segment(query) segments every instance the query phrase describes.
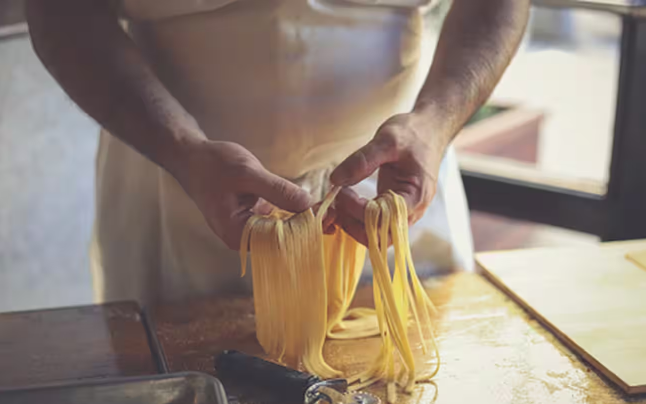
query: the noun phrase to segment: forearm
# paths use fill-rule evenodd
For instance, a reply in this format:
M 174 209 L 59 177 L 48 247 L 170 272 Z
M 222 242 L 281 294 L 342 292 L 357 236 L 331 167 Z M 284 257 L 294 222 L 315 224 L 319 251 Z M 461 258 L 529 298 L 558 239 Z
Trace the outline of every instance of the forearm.
M 26 10 L 33 46 L 41 61 L 70 97 L 76 103 L 102 126 L 147 157 L 170 171 L 174 170 L 183 145 L 204 136 L 194 120 L 172 96 L 157 78 L 135 45 L 120 27 L 116 14 L 108 0 L 28 0 Z
M 490 95 L 516 51 L 522 38 L 527 23 L 529 11 L 529 0 L 453 0 L 453 5 L 445 21 L 432 65 L 418 98 L 414 112 L 428 121 L 434 136 L 439 136 L 435 140 L 445 146 L 455 136 L 470 117 Z

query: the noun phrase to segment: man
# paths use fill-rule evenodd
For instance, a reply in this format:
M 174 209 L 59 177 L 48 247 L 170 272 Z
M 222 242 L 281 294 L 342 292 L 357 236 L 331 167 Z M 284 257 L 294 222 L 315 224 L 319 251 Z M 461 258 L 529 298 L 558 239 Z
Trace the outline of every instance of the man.
M 433 6 L 432 0 L 385 0 L 376 2 L 361 0 L 27 0 L 27 15 L 34 48 L 47 68 L 74 101 L 103 127 L 97 161 L 97 212 L 91 255 L 97 301 L 134 298 L 142 302 L 184 298 L 249 287 L 238 276 L 237 250 L 244 222 L 267 201 L 292 213 L 305 210 L 322 198 L 329 182 L 346 187 L 337 199 L 336 222 L 358 240 L 366 242 L 363 215 L 365 201 L 350 186 L 360 183 L 378 169 L 377 191 L 392 189 L 405 197 L 412 223 L 419 221 L 413 243 L 416 257 L 428 256 L 429 267 L 469 265 L 469 258 L 456 258 L 470 249 L 466 207 L 450 142 L 465 122 L 489 95 L 517 48 L 528 17 L 529 0 L 454 0 L 442 29 L 431 67 L 424 49 L 426 34 L 423 10 Z M 127 34 L 117 21 L 120 15 L 128 22 Z

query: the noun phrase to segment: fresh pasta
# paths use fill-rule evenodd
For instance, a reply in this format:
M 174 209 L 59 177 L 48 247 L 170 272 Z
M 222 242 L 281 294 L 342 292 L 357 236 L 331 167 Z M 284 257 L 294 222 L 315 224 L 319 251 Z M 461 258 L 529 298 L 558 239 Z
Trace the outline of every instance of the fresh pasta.
M 275 360 L 295 368 L 301 365 L 309 372 L 323 378 L 346 376 L 353 389 L 361 389 L 377 382 L 385 382 L 388 402 L 395 403 L 399 391 L 412 392 L 415 383 L 433 378 L 439 369 L 439 355 L 432 328 L 431 315 L 435 309 L 417 276 L 409 247 L 407 209 L 403 198 L 393 192 L 385 193 L 367 204 L 365 216 L 368 250 L 338 227 L 332 235 L 323 235 L 322 219 L 338 192 L 336 188 L 325 198 L 316 214 L 311 210 L 293 215 L 278 210 L 267 216 L 253 216 L 247 223 L 242 235 L 240 252 L 243 277 L 246 270 L 249 250 L 251 259 L 257 338 L 266 353 Z M 359 374 L 347 376 L 327 364 L 322 353 L 325 339 L 353 339 L 379 336 L 381 340 L 381 349 L 373 363 Z M 362 272 L 367 251 L 373 270 L 373 292 L 375 308 L 350 308 Z M 426 354 L 431 348 L 436 358 L 434 371 L 422 376 L 418 374 L 409 333 L 410 323 Z M 387 252 L 390 240 L 394 246 L 394 268 L 389 268 Z

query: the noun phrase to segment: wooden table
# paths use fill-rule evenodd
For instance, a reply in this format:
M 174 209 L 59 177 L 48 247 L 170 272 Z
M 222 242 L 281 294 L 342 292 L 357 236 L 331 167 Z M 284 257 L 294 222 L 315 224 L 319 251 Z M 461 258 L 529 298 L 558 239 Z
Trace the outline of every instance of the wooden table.
M 401 404 L 420 403 L 596 403 L 613 404 L 629 402 L 646 404 L 646 395 L 628 398 L 579 359 L 509 299 L 478 274 L 461 273 L 426 280 L 426 287 L 440 311 L 435 321 L 442 357 L 442 367 L 433 384 L 421 385 L 412 396 L 401 400 Z M 150 343 L 139 308 L 132 304 L 109 305 L 0 315 L 0 388 L 5 387 L 84 378 L 152 374 L 158 371 Z M 256 354 L 261 354 L 254 333 L 253 305 L 249 296 L 201 300 L 163 306 L 154 311 L 156 334 L 163 349 L 171 371 L 195 370 L 214 374 L 213 357 L 224 349 L 237 349 Z M 326 345 L 325 354 L 333 365 L 353 372 L 373 358 L 378 341 L 369 339 L 360 341 L 331 342 Z M 370 287 L 363 287 L 358 294 L 359 304 L 370 304 Z M 227 386 L 229 393 L 241 394 L 234 386 Z M 241 404 L 253 403 L 242 393 Z
M 115 303 L 115 304 L 0 314 L 0 388 L 16 387 L 64 381 L 92 378 L 143 375 L 157 373 L 157 367 L 149 346 L 148 336 L 142 320 L 141 309 L 135 303 Z
M 434 383 L 420 386 L 413 396 L 401 401 L 403 403 L 432 402 L 434 397 L 437 403 L 601 403 L 608 404 L 629 402 L 646 404 L 646 395 L 628 398 L 580 360 L 514 303 L 479 275 L 463 273 L 428 280 L 425 284 L 440 312 L 435 320 L 442 358 L 442 367 Z M 196 370 L 214 374 L 213 357 L 224 349 L 237 349 L 256 354 L 261 352 L 254 336 L 253 304 L 249 298 L 235 298 L 202 300 L 179 305 L 162 306 L 156 313 L 157 332 L 171 371 Z M 358 369 L 374 356 L 377 347 L 376 340 L 327 343 L 325 353 L 332 365 L 345 369 Z M 365 287 L 359 291 L 359 300 L 369 303 L 370 289 Z M 243 396 L 241 403 L 253 402 Z

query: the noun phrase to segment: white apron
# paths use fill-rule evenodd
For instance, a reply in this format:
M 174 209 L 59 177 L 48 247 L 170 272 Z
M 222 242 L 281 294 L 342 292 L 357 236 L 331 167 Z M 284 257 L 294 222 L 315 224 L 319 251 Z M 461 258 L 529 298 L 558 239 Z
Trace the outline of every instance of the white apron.
M 132 36 L 144 52 L 162 82 L 198 122 L 209 138 L 237 142 L 255 154 L 268 170 L 300 184 L 321 199 L 331 170 L 350 154 L 370 140 L 381 123 L 394 114 L 410 111 L 430 64 L 430 52 L 422 52 L 426 39 L 421 8 L 416 0 L 379 0 L 382 4 L 397 3 L 397 7 L 371 5 L 372 0 L 123 0 L 122 8 Z M 228 250 L 211 231 L 197 207 L 170 175 L 104 131 L 97 156 L 97 211 L 91 250 L 91 261 L 96 301 L 133 299 L 145 304 L 249 289 L 249 280 L 240 278 L 238 253 Z M 418 270 L 472 269 L 472 248 L 467 209 L 453 149 L 449 150 L 442 164 L 436 196 L 426 215 L 411 230 L 411 241 Z M 357 187 L 365 196 L 375 192 L 374 179 L 368 179 Z

